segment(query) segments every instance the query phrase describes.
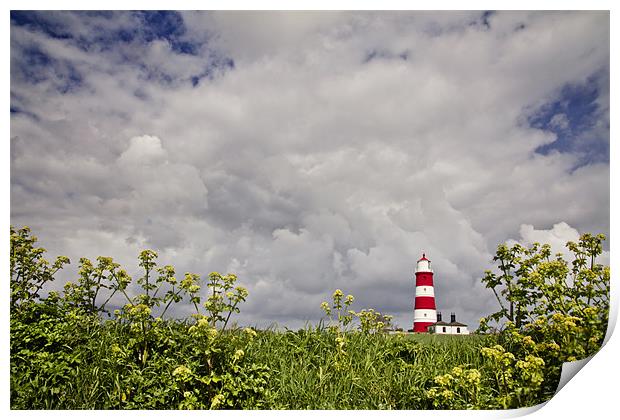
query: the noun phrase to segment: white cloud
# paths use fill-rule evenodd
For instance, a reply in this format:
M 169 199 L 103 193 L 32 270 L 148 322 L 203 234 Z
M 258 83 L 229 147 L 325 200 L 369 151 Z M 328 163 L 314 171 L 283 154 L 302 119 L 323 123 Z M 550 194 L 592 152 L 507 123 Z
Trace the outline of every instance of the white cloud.
M 555 223 L 551 229 L 535 229 L 534 226 L 527 224 L 522 224 L 519 231 L 521 238 L 517 241 L 513 241 L 529 247 L 535 243 L 542 244 L 549 244 L 551 247 L 552 256 L 560 252 L 566 260 L 570 262 L 574 259 L 573 254 L 565 245 L 569 242 L 579 243 L 580 234 L 577 230 L 569 225 L 565 222 Z M 608 265 L 610 260 L 609 251 L 603 251 L 597 262 L 601 264 Z
M 549 125 L 554 128 L 558 129 L 565 130 L 569 128 L 570 124 L 569 120 L 566 114 L 562 113 L 559 113 L 554 115 L 549 122 Z
M 536 230 L 532 225 L 522 224 L 520 228 L 520 233 L 523 243 L 530 246 L 535 243 L 552 245 L 551 246 L 553 254 L 558 253 L 569 254 L 569 250 L 565 246 L 568 241 L 577 242 L 579 239 L 579 232 L 564 222 L 561 222 L 554 225 L 551 229 L 546 229 Z
M 163 148 L 160 139 L 155 136 L 143 135 L 145 136 L 134 137 L 130 139 L 130 144 L 127 150 L 122 153 L 118 160 L 119 164 L 124 165 L 146 165 L 159 164 L 165 161 L 167 154 Z
M 438 305 L 472 324 L 492 310 L 493 298 L 479 283 L 497 244 L 521 235 L 523 241 L 538 238 L 558 242 L 574 232 L 609 232 L 609 164 L 600 162 L 573 170 L 578 157 L 566 153 L 536 154 L 536 147 L 555 141 L 554 135 L 528 126 L 527 115 L 556 97 L 566 83 L 584 83 L 591 75 L 608 71 L 608 13 L 580 12 L 497 13 L 489 17 L 490 29 L 483 28 L 477 13 L 228 13 L 199 14 L 183 13 L 188 29 L 184 39 L 206 41 L 195 57 L 178 53 L 164 40 L 82 50 L 68 40 L 52 39 L 22 28 L 12 28 L 12 61 L 31 42 L 74 63 L 84 75 L 81 88 L 62 95 L 49 80 L 33 84 L 21 75 L 12 75 L 12 103 L 36 116 L 18 113 L 11 116 L 11 224 L 30 224 L 52 254 L 105 254 L 135 262 L 137 247 L 156 247 L 162 263 L 176 265 L 179 273 L 235 270 L 251 294 L 239 320 L 267 324 L 274 320 L 296 326 L 320 316 L 320 304 L 338 287 L 357 296 L 357 305 L 394 313 L 401 327 L 410 328 L 414 264 L 424 249 L 434 262 Z M 233 58 L 236 68 L 193 86 L 186 78 L 212 65 L 212 54 Z M 90 33 L 95 23 L 67 18 L 73 30 Z M 170 74 L 171 83 L 145 77 L 145 68 Z M 603 88 L 599 101 L 609 101 Z M 126 16 L 118 24 L 129 25 Z

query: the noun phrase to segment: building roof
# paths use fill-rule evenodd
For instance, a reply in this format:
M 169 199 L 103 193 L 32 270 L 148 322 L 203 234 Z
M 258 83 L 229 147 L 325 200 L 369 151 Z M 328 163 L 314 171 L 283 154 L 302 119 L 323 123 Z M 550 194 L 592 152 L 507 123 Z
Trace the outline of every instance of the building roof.
M 453 322 L 447 323 L 443 321 L 439 321 L 430 325 L 431 326 L 461 326 L 465 327 L 468 325 L 458 322 Z

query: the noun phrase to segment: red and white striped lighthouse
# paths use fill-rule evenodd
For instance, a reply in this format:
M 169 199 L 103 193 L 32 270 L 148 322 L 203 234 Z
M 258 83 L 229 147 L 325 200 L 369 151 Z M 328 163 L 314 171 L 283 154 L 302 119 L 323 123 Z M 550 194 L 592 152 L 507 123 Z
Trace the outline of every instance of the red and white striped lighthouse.
M 426 258 L 424 253 L 422 257 L 419 261 L 418 259 L 415 273 L 416 279 L 416 285 L 414 309 L 414 317 L 413 332 L 427 332 L 427 327 L 437 322 L 437 318 L 433 280 L 433 271 L 431 268 L 431 261 Z

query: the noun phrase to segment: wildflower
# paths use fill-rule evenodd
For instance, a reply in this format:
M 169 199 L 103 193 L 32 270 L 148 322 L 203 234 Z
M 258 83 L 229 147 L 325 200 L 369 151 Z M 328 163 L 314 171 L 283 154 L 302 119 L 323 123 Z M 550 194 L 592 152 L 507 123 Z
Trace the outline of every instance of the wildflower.
M 542 358 L 530 355 L 529 355 L 527 356 L 526 357 L 526 361 L 531 364 L 537 367 L 541 367 L 545 365 L 545 363 L 543 359 Z
M 495 352 L 494 349 L 489 348 L 487 347 L 483 347 L 481 350 L 481 354 L 486 357 L 490 357 L 494 356 Z
M 241 299 L 243 302 L 247 298 L 249 293 L 247 289 L 241 286 L 239 286 L 235 288 L 240 300 Z
M 240 349 L 236 350 L 234 357 L 235 360 L 239 360 L 244 357 L 244 351 Z
M 205 336 L 211 339 L 215 338 L 218 333 L 217 329 L 212 327 L 208 318 L 202 317 L 197 320 L 196 324 L 189 328 L 189 332 L 201 336 Z
M 190 369 L 183 365 L 179 365 L 173 372 L 173 376 L 187 376 L 191 374 L 192 373 Z
M 212 399 L 210 408 L 213 409 L 218 408 L 224 401 L 224 396 L 221 394 L 217 394 Z
M 344 296 L 343 292 L 339 289 L 336 289 L 333 294 L 333 298 L 335 299 L 338 298 L 342 298 Z
M 257 334 L 256 331 L 251 328 L 248 327 L 244 329 L 244 333 L 251 337 L 251 338 L 256 337 Z
M 432 398 L 434 399 L 437 395 L 437 388 L 431 388 L 430 390 L 426 391 L 426 393 L 427 397 Z
M 347 295 L 345 299 L 345 304 L 348 305 L 352 304 L 354 300 L 354 296 L 350 295 Z
M 584 312 L 587 316 L 591 316 L 597 313 L 598 312 L 598 308 L 596 307 L 588 307 L 584 309 Z
M 545 343 L 547 348 L 553 351 L 557 351 L 556 352 L 560 350 L 560 346 L 555 342 L 548 342 L 550 343 Z
M 206 328 L 210 326 L 209 320 L 206 318 L 201 318 L 197 320 L 196 326 L 199 328 Z
M 450 399 L 454 397 L 454 395 L 453 391 L 449 390 L 444 390 L 443 392 L 442 390 L 441 396 L 446 399 Z
M 523 343 L 525 346 L 534 347 L 535 345 L 535 343 L 531 337 L 532 336 L 524 336 L 523 339 Z
M 454 379 L 452 375 L 448 374 L 444 375 L 436 376 L 434 379 L 434 380 L 437 384 L 441 386 L 445 386 L 449 384 Z
M 321 307 L 328 315 L 330 312 L 330 308 L 328 303 L 324 301 L 324 302 L 321 303 Z
M 502 363 L 506 366 L 508 366 L 512 363 L 511 362 L 515 360 L 515 356 L 511 353 L 509 352 L 507 352 L 503 354 L 501 359 Z
M 130 305 L 130 307 L 129 311 L 130 315 L 140 317 L 148 317 L 151 313 L 151 308 L 149 307 L 145 304 L 139 304 L 137 305 Z
M 214 328 L 209 328 L 206 332 L 207 336 L 211 339 L 215 338 L 218 334 L 218 330 Z
M 480 382 L 481 376 L 480 372 L 476 369 L 471 369 L 467 371 L 466 378 L 467 381 L 472 384 L 479 384 Z

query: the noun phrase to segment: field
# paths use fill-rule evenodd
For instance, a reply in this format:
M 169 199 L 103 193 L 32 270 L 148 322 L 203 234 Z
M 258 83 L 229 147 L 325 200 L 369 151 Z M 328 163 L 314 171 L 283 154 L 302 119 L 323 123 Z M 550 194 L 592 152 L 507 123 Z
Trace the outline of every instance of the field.
M 41 298 L 39 292 L 69 260 L 61 256 L 52 264 L 42 257 L 45 250 L 34 246 L 36 238 L 25 228 L 11 231 L 11 327 L 10 331 L 11 409 L 502 409 L 532 406 L 548 400 L 556 390 L 563 363 L 593 355 L 600 347 L 606 331 L 609 308 L 609 267 L 595 264 L 603 237 L 584 235 L 578 244 L 569 244 L 577 256 L 571 273 L 564 259 L 550 260 L 547 247 L 529 249 L 498 247 L 501 275 L 488 271 L 483 282 L 493 289 L 506 285 L 497 295 L 501 310 L 481 320 L 477 334 L 466 336 L 438 336 L 426 334 L 387 334 L 391 317 L 371 309 L 352 311 L 354 297 L 336 289 L 331 301 L 318 305 L 325 313 L 322 323 L 292 332 L 233 327 L 228 323 L 249 295 L 233 274 L 210 273 L 203 286 L 198 275 L 188 273 L 179 281 L 172 266 L 157 266 L 155 251 L 144 250 L 138 258 L 145 275 L 137 279 L 133 295 L 127 292 L 132 279 L 109 257 L 99 257 L 95 263 L 81 258 L 78 281 Z M 168 307 L 184 300 L 196 310 L 188 319 L 179 320 L 163 317 Z M 105 306 L 116 293 L 128 300 L 122 309 L 110 311 Z M 517 284 L 507 269 L 508 262 L 521 273 Z M 501 322 L 504 328 L 497 332 L 488 323 Z
M 302 409 L 342 409 L 347 408 L 368 409 L 387 408 L 400 409 L 429 408 L 425 393 L 437 375 L 448 373 L 454 366 L 463 365 L 478 368 L 484 364 L 479 350 L 490 341 L 485 337 L 424 337 L 411 335 L 402 337 L 386 335 L 372 336 L 360 334 L 347 335 L 346 348 L 339 364 L 337 349 L 330 351 L 330 334 L 313 334 L 310 330 L 287 334 L 262 334 L 257 342 L 257 359 L 270 366 L 277 373 L 270 386 L 273 397 L 282 407 Z
M 341 348 L 336 340 L 339 335 L 325 329 L 310 328 L 285 332 L 242 330 L 221 333 L 209 343 L 193 336 L 188 323 L 162 322 L 151 340 L 151 355 L 141 362 L 130 330 L 114 322 L 99 324 L 82 319 L 81 325 L 74 325 L 44 316 L 27 330 L 13 331 L 31 345 L 38 340 L 39 351 L 30 353 L 31 360 L 15 360 L 12 376 L 12 409 L 73 409 L 154 408 L 158 409 L 211 408 L 215 395 L 227 395 L 220 408 L 331 409 L 413 409 L 434 408 L 426 393 L 433 385 L 436 376 L 448 373 L 457 365 L 481 370 L 485 362 L 479 349 L 495 341 L 486 336 L 445 337 L 414 335 L 365 334 L 357 332 L 342 334 L 345 344 Z M 21 355 L 26 353 L 13 342 L 11 351 Z

